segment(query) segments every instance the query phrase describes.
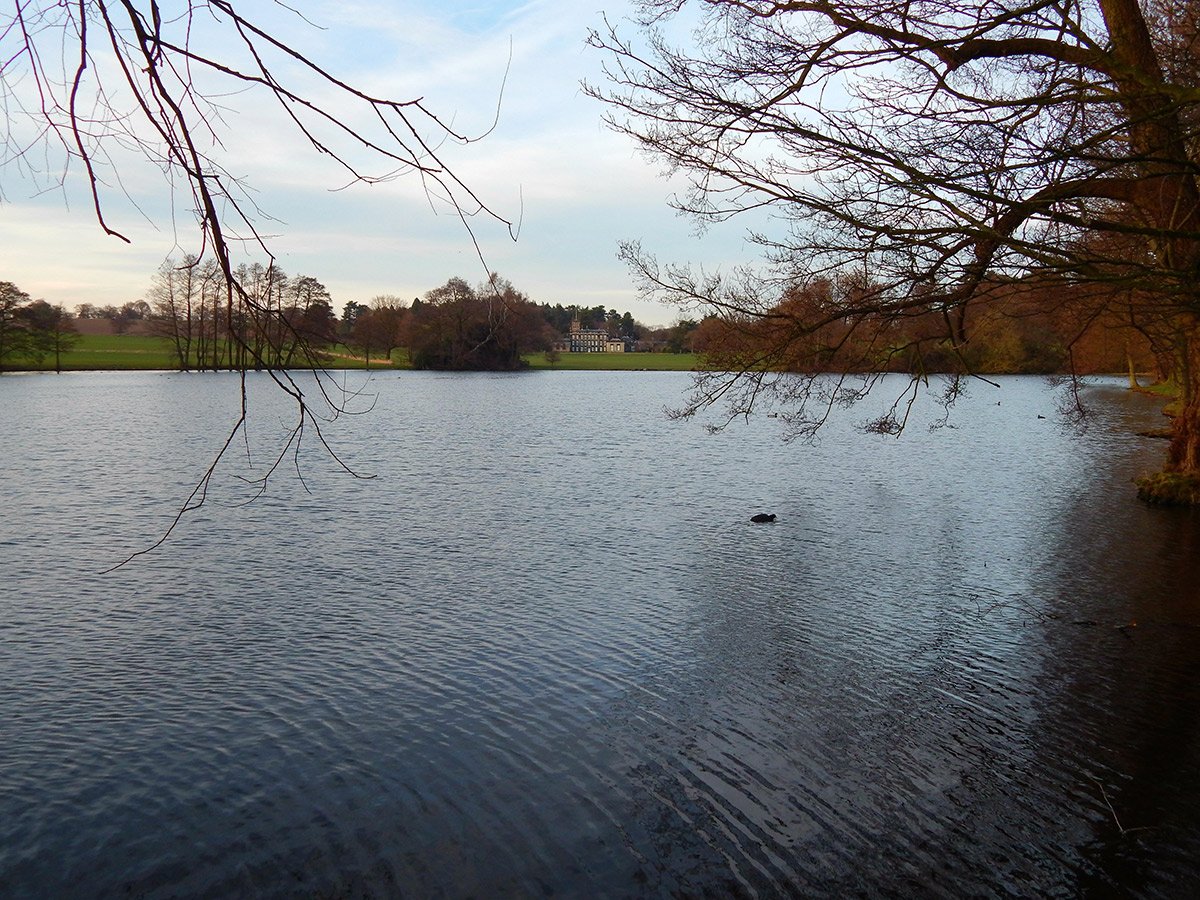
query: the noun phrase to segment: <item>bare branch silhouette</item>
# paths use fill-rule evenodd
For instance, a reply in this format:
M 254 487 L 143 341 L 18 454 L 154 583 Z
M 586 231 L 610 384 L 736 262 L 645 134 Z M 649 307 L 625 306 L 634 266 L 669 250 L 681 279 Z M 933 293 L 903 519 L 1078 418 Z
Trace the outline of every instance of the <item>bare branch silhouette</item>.
M 226 100 L 239 92 L 267 97 L 313 154 L 331 161 L 351 183 L 374 184 L 409 175 L 419 180 L 431 204 L 451 210 L 487 271 L 475 222 L 485 220 L 515 236 L 518 226 L 483 199 L 444 158 L 444 147 L 474 144 L 494 128 L 504 90 L 502 78 L 491 119 L 482 132 L 473 135 L 451 125 L 420 97 L 401 99 L 378 96 L 353 84 L 285 39 L 280 29 L 259 21 L 228 0 L 183 0 L 172 4 L 151 0 L 16 0 L 9 13 L 0 13 L 0 98 L 6 107 L 8 127 L 0 138 L 0 163 L 62 186 L 80 166 L 98 224 L 105 233 L 127 243 L 130 237 L 114 225 L 108 207 L 131 157 L 159 169 L 169 195 L 174 185 L 185 186 L 200 240 L 192 267 L 212 259 L 224 298 L 225 335 L 233 368 L 264 371 L 292 401 L 296 427 L 259 481 L 263 488 L 290 452 L 298 470 L 297 454 L 306 429 L 315 429 L 317 439 L 343 470 L 357 475 L 329 446 L 305 391 L 287 369 L 303 367 L 316 373 L 316 393 L 334 418 L 345 411 L 345 398 L 318 355 L 280 307 L 245 289 L 233 251 L 253 247 L 275 267 L 267 239 L 257 223 L 270 218 L 253 199 L 240 173 L 230 171 L 222 160 L 226 136 L 233 131 Z M 203 505 L 216 467 L 247 422 L 244 383 L 241 410 L 220 450 L 159 541 L 129 559 L 162 545 L 185 515 Z M 65 160 L 61 174 L 43 170 L 33 162 L 38 151 Z M 287 4 L 273 7 L 308 28 L 318 28 Z M 247 317 L 255 321 L 254 340 L 240 325 Z

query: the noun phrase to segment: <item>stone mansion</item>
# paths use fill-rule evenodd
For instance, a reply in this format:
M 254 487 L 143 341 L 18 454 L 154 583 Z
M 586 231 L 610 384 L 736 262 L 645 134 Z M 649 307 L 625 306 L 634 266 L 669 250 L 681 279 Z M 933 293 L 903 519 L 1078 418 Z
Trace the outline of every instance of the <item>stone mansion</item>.
M 624 339 L 619 337 L 611 337 L 605 329 L 582 329 L 578 314 L 573 319 L 568 337 L 556 342 L 553 349 L 564 352 L 626 352 L 626 343 Z

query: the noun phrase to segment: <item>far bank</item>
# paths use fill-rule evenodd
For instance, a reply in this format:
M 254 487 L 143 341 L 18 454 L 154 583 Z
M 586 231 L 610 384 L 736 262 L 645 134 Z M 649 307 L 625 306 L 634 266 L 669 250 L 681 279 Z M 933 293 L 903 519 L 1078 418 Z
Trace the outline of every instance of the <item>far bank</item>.
M 82 334 L 78 335 L 70 349 L 63 352 L 58 360 L 61 371 L 179 370 L 179 358 L 171 341 L 163 337 L 145 334 Z M 604 353 L 539 352 L 522 356 L 529 370 L 662 371 L 695 371 L 699 364 L 697 354 L 660 352 Z M 332 369 L 411 369 L 408 351 L 402 348 L 393 351 L 387 359 L 372 357 L 368 359 L 340 344 L 322 354 L 323 364 Z M 41 372 L 55 371 L 55 357 L 48 354 L 41 358 L 19 357 L 8 360 L 7 371 Z

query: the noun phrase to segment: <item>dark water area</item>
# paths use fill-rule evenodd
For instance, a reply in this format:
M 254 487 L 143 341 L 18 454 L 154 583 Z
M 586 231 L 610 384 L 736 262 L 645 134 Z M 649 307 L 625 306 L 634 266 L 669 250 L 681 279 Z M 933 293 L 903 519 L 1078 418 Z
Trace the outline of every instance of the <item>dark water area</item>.
M 142 373 L 0 378 L 0 897 L 931 896 L 1192 897 L 1200 890 L 1200 587 L 1196 514 L 1139 505 L 1129 479 L 1159 466 L 1164 445 L 1134 432 L 1162 424 L 1157 402 L 1102 381 L 1084 391 L 1093 419 L 1084 435 L 1060 427 L 1052 390 L 1035 378 L 974 388 L 941 431 L 917 422 L 898 440 L 856 432 L 868 409 L 840 416 L 814 446 L 781 443 L 776 420 L 761 417 L 718 436 L 662 416 L 689 386 L 686 374 L 554 372 L 507 376 L 394 373 L 350 381 L 371 411 L 323 426 L 338 454 L 370 480 L 346 476 L 307 433 L 296 470 L 289 455 L 260 498 L 239 478 L 268 464 L 292 419 L 266 379 L 251 382 L 251 438 L 234 442 L 207 499 L 162 547 L 107 575 L 98 574 L 160 535 L 234 423 L 235 377 Z M 775 525 L 750 525 L 757 511 L 775 512 Z

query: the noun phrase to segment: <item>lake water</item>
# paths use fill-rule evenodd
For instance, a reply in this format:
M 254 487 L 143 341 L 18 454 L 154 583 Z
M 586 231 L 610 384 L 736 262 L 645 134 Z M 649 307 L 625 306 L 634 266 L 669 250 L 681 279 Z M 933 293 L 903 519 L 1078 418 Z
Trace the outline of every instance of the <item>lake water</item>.
M 1197 516 L 1139 505 L 1128 479 L 1158 466 L 1165 445 L 1133 433 L 1163 423 L 1155 402 L 1102 382 L 1085 391 L 1095 421 L 1083 436 L 1060 428 L 1051 391 L 1036 378 L 975 387 L 942 431 L 916 423 L 899 440 L 855 432 L 866 410 L 839 417 L 814 446 L 781 443 L 776 420 L 764 416 L 719 435 L 663 417 L 690 385 L 681 373 L 558 373 L 346 376 L 372 410 L 324 425 L 330 444 L 366 480 L 347 476 L 317 445 L 311 430 L 254 503 L 243 480 L 277 454 L 291 414 L 264 377 L 250 379 L 251 439 L 235 441 L 202 509 L 187 516 L 164 546 L 109 574 L 98 574 L 158 538 L 214 455 L 238 405 L 236 376 L 153 373 L 3 377 L 0 395 L 0 897 L 322 896 L 1192 896 L 1200 886 L 1200 591 Z M 776 525 L 749 525 L 757 511 L 775 512 Z

